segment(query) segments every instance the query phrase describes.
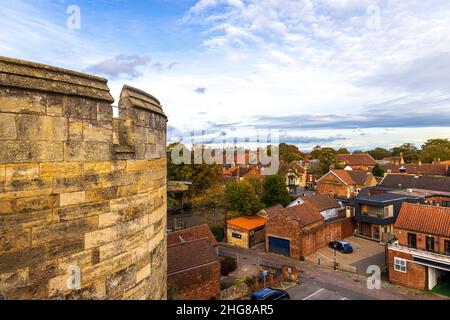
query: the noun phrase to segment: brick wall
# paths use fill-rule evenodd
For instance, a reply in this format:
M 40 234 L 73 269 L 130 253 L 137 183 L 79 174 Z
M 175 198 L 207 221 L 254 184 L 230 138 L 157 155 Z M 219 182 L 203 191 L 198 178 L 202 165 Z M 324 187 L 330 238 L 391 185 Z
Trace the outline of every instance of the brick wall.
M 349 237 L 353 234 L 354 229 L 354 225 L 352 219 L 344 219 L 321 225 L 307 233 L 302 237 L 302 255 L 307 256 L 312 254 L 316 251 L 328 245 L 330 242 L 335 241 L 342 240 Z
M 417 264 L 412 262 L 412 255 L 405 253 L 392 250 L 388 250 L 387 259 L 389 274 L 389 281 L 397 285 L 411 288 L 421 290 L 425 290 L 427 286 L 427 282 L 426 267 Z M 407 260 L 407 271 L 406 273 L 394 270 L 394 259 L 395 257 Z
M 346 185 L 333 174 L 327 174 L 323 179 L 317 182 L 317 192 L 323 194 L 330 194 L 334 196 L 342 198 L 346 198 L 349 194 L 349 189 L 351 198 L 356 190 L 351 191 L 351 186 Z
M 297 221 L 289 219 L 285 214 L 279 214 L 269 219 L 266 225 L 266 251 L 269 252 L 269 240 L 268 240 L 270 236 L 279 237 L 285 239 L 290 240 L 290 254 L 292 258 L 296 259 L 300 259 L 301 255 L 301 237 L 302 231 L 300 225 Z
M 407 230 L 395 229 L 395 236 L 398 240 L 400 245 L 408 246 L 408 233 L 416 234 L 417 244 L 417 249 L 422 250 L 426 250 L 427 243 L 426 238 L 428 236 L 434 237 L 434 248 L 436 253 L 445 254 L 445 240 L 450 241 L 450 238 L 448 238 L 420 233 L 414 232 L 410 232 Z
M 171 275 L 168 276 L 168 287 L 175 289 L 175 299 L 180 300 L 205 300 L 220 299 L 220 260 L 211 264 L 198 267 L 182 272 Z
M 165 155 L 166 139 L 166 118 L 157 100 L 144 92 L 124 86 L 119 104 L 121 118 L 113 120 L 111 95 L 105 79 L 52 67 L 0 57 L 0 289 L 10 299 L 161 299 L 166 297 L 166 163 Z

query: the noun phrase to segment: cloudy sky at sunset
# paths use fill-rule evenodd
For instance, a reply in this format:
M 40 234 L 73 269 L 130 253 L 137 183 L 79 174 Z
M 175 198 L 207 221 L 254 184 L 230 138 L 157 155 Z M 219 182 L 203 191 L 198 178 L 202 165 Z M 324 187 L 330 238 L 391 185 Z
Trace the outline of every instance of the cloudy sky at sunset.
M 147 91 L 160 99 L 169 118 L 170 138 L 174 139 L 196 128 L 219 134 L 226 130 L 281 130 L 283 139 L 307 151 L 316 145 L 365 149 L 377 146 L 392 147 L 405 142 L 420 144 L 430 138 L 450 138 L 450 2 L 433 0 L 424 1 L 408 0 L 199 0 L 149 0 L 145 1 L 103 0 L 66 1 L 36 0 L 22 1 L 0 0 L 0 55 L 50 64 L 107 77 L 114 97 L 118 99 L 121 86 L 126 83 Z M 73 5 L 80 8 L 80 29 L 68 28 L 67 21 L 75 13 Z

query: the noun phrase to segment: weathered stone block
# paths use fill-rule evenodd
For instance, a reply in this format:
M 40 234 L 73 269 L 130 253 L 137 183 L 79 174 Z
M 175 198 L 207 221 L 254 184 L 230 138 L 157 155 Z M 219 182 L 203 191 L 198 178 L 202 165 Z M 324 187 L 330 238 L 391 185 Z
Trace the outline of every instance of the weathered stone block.
M 46 111 L 47 116 L 62 117 L 63 115 L 63 96 L 59 95 L 49 95 L 47 96 Z
M 12 141 L 4 142 L 0 141 L 0 158 L 0 163 L 15 163 L 38 162 L 54 162 L 63 161 L 63 143 L 55 141 L 37 141 L 33 142 L 25 141 Z
M 112 142 L 112 126 L 111 122 L 99 121 L 89 121 L 85 120 L 83 123 L 83 141 L 91 141 Z
M 102 174 L 111 172 L 111 162 L 109 161 L 102 161 L 100 162 L 87 162 L 83 164 L 84 173 L 87 174 Z
M 46 260 L 46 251 L 44 247 L 36 247 L 32 248 L 28 248 L 18 251 L 12 253 L 0 254 L 0 273 L 10 273 L 23 268 L 35 265 L 42 262 Z
M 34 212 L 49 210 L 55 207 L 59 207 L 59 197 L 56 195 L 47 195 L 49 196 L 44 196 L 28 198 L 21 198 L 14 200 L 14 211 L 20 214 L 31 214 Z
M 127 165 L 126 170 L 129 171 L 144 171 L 147 169 L 148 165 L 148 160 L 127 160 Z
M 102 186 L 99 175 L 82 175 L 84 176 L 64 177 L 58 178 L 53 178 L 53 192 L 57 194 L 76 192 L 98 188 Z
M 106 161 L 111 160 L 112 156 L 112 154 L 111 147 L 112 147 L 111 143 L 107 142 L 87 142 L 86 144 L 87 148 L 86 159 L 88 161 Z
M 64 117 L 69 118 L 91 120 L 97 120 L 97 102 L 94 100 L 84 98 L 74 97 L 67 97 L 64 109 Z
M 82 191 L 78 192 L 69 193 L 61 194 L 60 197 L 60 206 L 63 207 L 79 204 L 84 203 L 86 200 L 86 191 Z
M 69 119 L 69 135 L 68 139 L 71 141 L 83 141 L 83 120 Z
M 13 179 L 6 182 L 5 187 L 7 192 L 16 191 L 23 191 L 39 189 L 46 189 L 51 188 L 51 179 L 46 177 L 41 177 L 43 178 L 34 178 L 26 180 L 22 179 Z
M 5 177 L 7 181 L 10 180 L 24 178 L 36 178 L 40 173 L 39 164 L 35 163 L 30 163 L 28 164 L 10 164 L 6 165 Z
M 17 225 L 13 224 L 7 227 L 5 226 L 0 229 L 0 255 L 5 253 L 12 252 L 25 249 L 25 248 L 29 247 L 30 241 L 30 234 L 31 234 L 30 230 Z
M 101 215 L 110 212 L 109 202 L 103 202 L 101 203 L 90 203 L 79 205 L 71 206 L 73 207 L 58 208 L 54 210 L 54 220 L 61 222 L 74 220 L 88 217 Z
M 115 273 L 107 278 L 106 287 L 107 294 L 112 297 L 114 297 L 122 293 L 132 286 L 136 284 L 136 266 L 133 265 L 125 269 L 119 271 Z
M 70 221 L 66 221 L 45 226 L 36 227 L 32 229 L 31 239 L 32 241 L 32 245 L 36 246 L 53 241 L 67 238 L 94 231 L 98 226 L 98 217 L 94 216 L 95 217 L 91 217 Z
M 17 115 L 12 114 L 8 114 L 0 113 L 0 140 L 15 140 L 17 137 L 16 120 L 15 122 L 16 116 Z
M 66 118 L 45 116 L 25 115 L 17 115 L 17 135 L 19 140 L 36 141 L 64 141 L 68 139 L 68 121 Z
M 102 121 L 107 121 L 111 123 L 112 123 L 113 115 L 113 109 L 111 105 L 110 104 L 100 103 L 100 101 L 97 105 L 97 120 Z
M 74 162 L 63 162 L 59 163 L 40 163 L 40 172 L 41 176 L 57 177 L 76 176 L 83 174 L 83 167 L 82 163 Z
M 46 95 L 41 93 L 34 93 L 27 91 L 12 89 L 5 89 L 3 88 L 0 93 L 0 112 L 9 113 L 17 113 L 30 114 L 45 115 L 46 111 Z

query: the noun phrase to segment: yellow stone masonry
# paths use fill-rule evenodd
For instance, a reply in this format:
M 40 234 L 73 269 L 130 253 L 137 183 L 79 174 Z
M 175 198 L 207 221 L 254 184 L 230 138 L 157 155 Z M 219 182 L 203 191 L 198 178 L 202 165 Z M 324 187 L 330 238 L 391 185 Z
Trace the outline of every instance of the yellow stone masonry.
M 113 101 L 105 79 L 76 72 L 29 62 L 0 57 L 0 292 L 8 299 L 166 299 L 166 217 L 167 211 L 166 188 L 166 129 L 167 119 L 157 99 L 143 91 L 127 86 L 123 88 L 119 103 L 119 119 L 113 119 L 112 106 Z

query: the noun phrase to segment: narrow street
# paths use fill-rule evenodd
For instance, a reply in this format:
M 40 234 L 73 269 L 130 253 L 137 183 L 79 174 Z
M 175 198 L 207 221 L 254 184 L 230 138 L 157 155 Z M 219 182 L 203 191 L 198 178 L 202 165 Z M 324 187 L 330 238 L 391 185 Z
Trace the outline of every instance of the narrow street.
M 287 290 L 290 294 L 292 300 L 440 300 L 444 298 L 428 292 L 409 289 L 394 285 L 382 280 L 382 285 L 380 290 L 372 290 L 367 288 L 367 277 L 363 275 L 355 274 L 342 271 L 335 271 L 331 269 L 313 264 L 299 261 L 286 257 L 263 252 L 262 250 L 252 250 L 234 247 L 220 243 L 219 248 L 219 254 L 222 256 L 229 256 L 238 259 L 238 268 L 244 271 L 254 269 L 255 266 L 264 265 L 276 268 L 279 268 L 285 265 L 295 266 L 299 269 L 300 273 L 299 283 Z

